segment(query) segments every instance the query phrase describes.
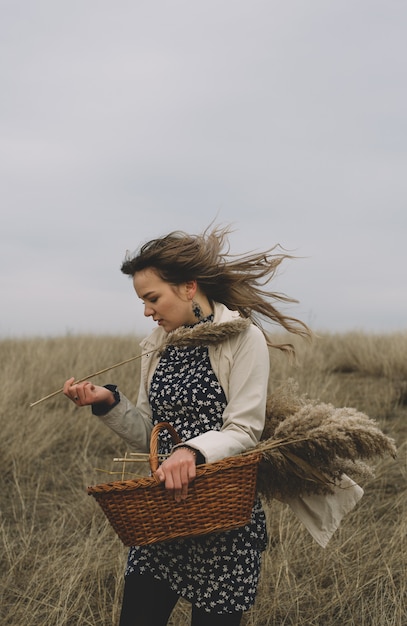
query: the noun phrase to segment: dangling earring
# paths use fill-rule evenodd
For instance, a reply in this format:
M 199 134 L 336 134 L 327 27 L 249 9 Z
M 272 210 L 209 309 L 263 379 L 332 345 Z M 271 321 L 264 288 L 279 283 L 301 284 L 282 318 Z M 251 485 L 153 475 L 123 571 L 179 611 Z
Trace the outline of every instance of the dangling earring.
M 194 315 L 197 319 L 199 321 L 203 319 L 203 313 L 201 308 L 199 304 L 194 300 L 192 300 L 192 310 Z

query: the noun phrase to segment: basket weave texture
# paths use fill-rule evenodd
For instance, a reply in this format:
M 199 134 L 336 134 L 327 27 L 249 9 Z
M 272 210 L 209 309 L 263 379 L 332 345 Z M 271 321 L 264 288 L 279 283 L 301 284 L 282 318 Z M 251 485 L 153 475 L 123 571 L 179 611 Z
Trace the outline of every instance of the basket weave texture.
M 151 544 L 176 539 L 197 536 L 239 528 L 249 522 L 256 493 L 257 468 L 262 454 L 256 451 L 238 456 L 229 457 L 213 463 L 197 466 L 195 481 L 189 485 L 187 498 L 181 502 L 175 502 L 173 496 L 155 476 L 123 481 L 117 481 L 88 487 L 88 494 L 95 498 L 118 536 L 126 546 Z M 180 442 L 178 435 L 170 424 L 163 422 L 153 428 L 150 444 L 150 466 L 153 473 L 158 467 L 158 440 L 159 432 L 166 428 L 176 444 Z

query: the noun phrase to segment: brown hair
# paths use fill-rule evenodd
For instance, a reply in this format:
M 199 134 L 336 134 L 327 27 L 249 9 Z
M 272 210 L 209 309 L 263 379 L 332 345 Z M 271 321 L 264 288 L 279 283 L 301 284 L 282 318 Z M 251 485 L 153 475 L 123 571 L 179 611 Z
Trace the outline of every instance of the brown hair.
M 145 243 L 133 257 L 127 256 L 121 267 L 123 273 L 132 276 L 145 268 L 154 268 L 162 280 L 174 285 L 178 285 L 191 280 L 196 280 L 201 290 L 210 300 L 222 303 L 232 310 L 236 310 L 245 318 L 249 318 L 264 331 L 261 320 L 265 319 L 281 326 L 291 333 L 309 337 L 311 333 L 307 325 L 295 318 L 283 314 L 274 306 L 273 301 L 286 302 L 298 302 L 283 294 L 269 291 L 263 288 L 275 275 L 278 268 L 284 259 L 293 258 L 289 255 L 275 252 L 280 246 L 275 246 L 263 252 L 254 252 L 239 256 L 230 254 L 228 240 L 229 228 L 216 227 L 205 230 L 201 235 L 190 235 L 181 231 L 177 231 Z M 275 346 L 288 350 L 290 346 Z

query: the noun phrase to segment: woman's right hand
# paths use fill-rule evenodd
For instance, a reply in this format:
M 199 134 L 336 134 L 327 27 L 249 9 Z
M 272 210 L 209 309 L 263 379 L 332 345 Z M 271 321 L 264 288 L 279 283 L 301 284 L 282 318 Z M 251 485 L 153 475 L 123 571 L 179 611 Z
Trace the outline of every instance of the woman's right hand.
M 180 447 L 175 449 L 167 459 L 160 465 L 155 474 L 160 481 L 165 483 L 165 487 L 173 493 L 176 503 L 186 499 L 188 492 L 188 485 L 196 478 L 196 458 L 193 449 L 188 449 L 184 447 Z
M 95 385 L 89 381 L 79 382 L 81 383 L 75 383 L 75 378 L 70 378 L 65 383 L 63 389 L 63 393 L 78 406 L 84 406 L 102 403 L 113 404 L 115 401 L 114 394 L 108 389 L 104 387 Z

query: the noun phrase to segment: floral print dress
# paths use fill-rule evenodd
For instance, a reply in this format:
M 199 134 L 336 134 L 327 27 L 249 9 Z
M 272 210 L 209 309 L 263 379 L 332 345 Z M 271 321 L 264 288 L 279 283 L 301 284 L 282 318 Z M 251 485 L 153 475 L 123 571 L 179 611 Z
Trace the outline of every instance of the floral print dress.
M 194 605 L 207 611 L 221 613 L 247 610 L 253 604 L 256 593 L 260 569 L 261 553 L 266 547 L 266 535 L 265 516 L 258 499 L 253 508 L 251 521 L 240 529 L 193 538 L 186 538 L 145 546 L 133 546 L 129 552 L 126 574 L 147 572 L 159 579 L 167 581 L 171 588 Z M 169 346 L 161 358 L 152 380 L 149 396 L 154 424 L 164 421 L 171 423 L 184 442 L 209 430 L 220 430 L 222 425 L 222 415 L 226 405 L 226 397 L 211 367 L 207 347 L 193 347 L 181 348 Z M 170 435 L 165 430 L 160 433 L 159 454 L 170 454 L 173 445 Z

